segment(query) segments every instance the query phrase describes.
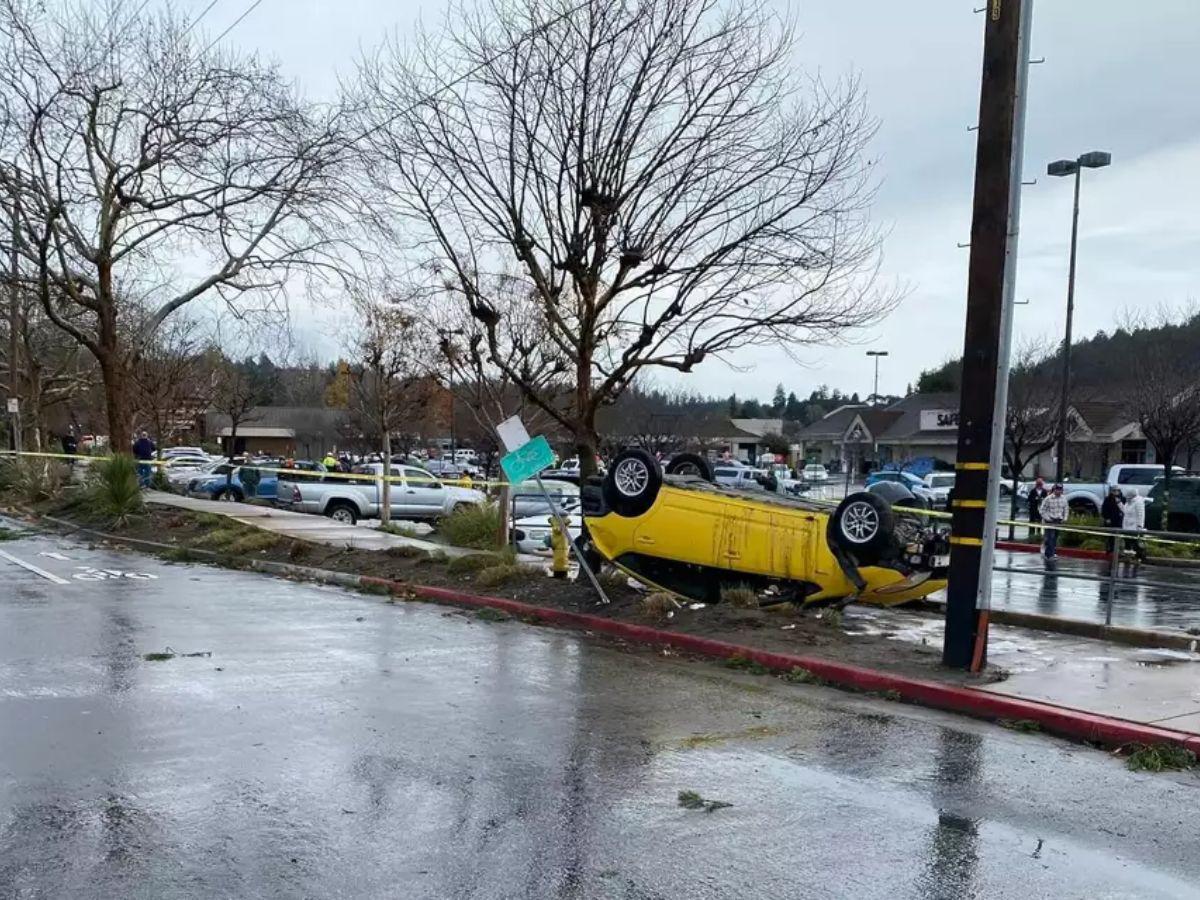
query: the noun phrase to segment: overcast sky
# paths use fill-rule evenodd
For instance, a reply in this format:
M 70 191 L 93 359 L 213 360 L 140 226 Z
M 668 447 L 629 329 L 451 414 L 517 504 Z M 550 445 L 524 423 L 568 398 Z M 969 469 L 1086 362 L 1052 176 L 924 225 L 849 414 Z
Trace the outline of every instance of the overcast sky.
M 1112 152 L 1112 167 L 1084 172 L 1075 334 L 1086 336 L 1112 327 L 1124 310 L 1138 306 L 1181 305 L 1200 296 L 1200 252 L 1196 212 L 1200 207 L 1200 107 L 1195 56 L 1200 39 L 1196 0 L 1130 3 L 1119 0 L 1037 0 L 1031 56 L 1047 60 L 1031 69 L 1024 176 L 1038 182 L 1024 190 L 1017 296 L 1031 302 L 1017 308 L 1017 336 L 1062 336 L 1070 221 L 1071 180 L 1046 177 L 1046 162 L 1097 148 Z M 857 336 L 854 346 L 806 350 L 800 366 L 780 352 L 757 351 L 737 359 L 738 371 L 709 362 L 684 383 L 702 392 L 768 398 L 777 382 L 802 395 L 821 383 L 868 395 L 873 374 L 864 350 L 888 350 L 881 371 L 881 390 L 899 392 L 922 370 L 961 353 L 968 251 L 955 246 L 969 237 L 975 133 L 966 131 L 977 116 L 983 18 L 971 10 L 986 0 L 809 0 L 781 5 L 802 29 L 795 66 L 831 77 L 860 73 L 880 129 L 873 146 L 884 177 L 873 217 L 889 231 L 884 247 L 884 276 L 905 283 L 910 291 L 904 306 L 879 327 Z M 401 4 L 375 0 L 263 0 L 224 40 L 275 59 L 309 95 L 330 96 L 362 47 L 373 47 L 388 30 L 440 22 L 444 3 Z M 334 314 L 299 308 L 298 336 L 323 355 L 338 352 L 326 335 L 336 332 Z M 201 25 L 214 37 L 248 9 L 254 0 L 218 0 Z M 197 15 L 209 0 L 179 0 Z

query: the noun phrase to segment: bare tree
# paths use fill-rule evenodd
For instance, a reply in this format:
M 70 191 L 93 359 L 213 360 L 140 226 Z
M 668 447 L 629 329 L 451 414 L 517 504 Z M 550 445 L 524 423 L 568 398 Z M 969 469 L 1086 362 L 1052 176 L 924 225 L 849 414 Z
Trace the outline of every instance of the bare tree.
M 160 460 L 166 442 L 180 432 L 190 430 L 211 403 L 213 391 L 213 379 L 206 363 L 205 347 L 201 339 L 199 324 L 192 319 L 176 317 L 155 332 L 153 340 L 144 347 L 130 373 L 129 385 L 134 415 L 150 430 L 157 446 Z
M 381 484 L 380 520 L 385 526 L 390 520 L 392 471 L 393 436 L 418 410 L 424 398 L 415 390 L 414 383 L 421 373 L 418 351 L 418 332 L 416 319 L 400 304 L 359 297 L 355 303 L 356 317 L 359 327 L 351 354 L 354 364 L 350 368 L 350 406 L 379 433 L 382 444 L 383 478 Z
M 504 375 L 573 436 L 585 473 L 594 467 L 597 410 L 619 396 L 640 371 L 657 368 L 688 372 L 707 359 L 766 344 L 795 348 L 834 340 L 887 314 L 896 298 L 871 289 L 878 239 L 865 217 L 873 186 L 865 147 L 875 128 L 856 80 L 832 87 L 799 77 L 790 64 L 795 41 L 756 3 L 703 0 L 650 0 L 637 4 L 563 0 L 480 0 L 481 6 L 453 11 L 445 35 L 420 37 L 410 53 L 391 45 L 361 64 L 362 104 L 370 114 L 361 148 L 377 189 L 427 253 L 430 270 L 466 303 Z M 568 363 L 569 393 L 547 392 L 495 351 L 505 342 L 505 315 L 493 276 L 516 257 L 545 341 Z
M 329 174 L 342 149 L 337 116 L 300 104 L 291 85 L 272 66 L 204 46 L 202 36 L 170 11 L 123 14 L 123 3 L 103 6 L 4 0 L 0 4 L 0 96 L 5 113 L 0 162 L 0 203 L 19 224 L 17 250 L 35 282 L 46 316 L 95 357 L 103 380 L 111 445 L 119 450 L 128 447 L 133 413 L 129 381 L 153 335 L 177 310 L 209 296 L 240 308 L 274 302 L 297 271 L 329 263 L 331 243 L 318 225 L 332 195 Z M 148 313 L 131 322 L 133 309 Z
M 257 409 L 270 395 L 272 386 L 265 382 L 254 368 L 244 363 L 227 358 L 219 349 L 213 348 L 208 352 L 212 363 L 212 408 L 229 419 L 230 434 L 224 449 L 231 458 L 237 454 L 237 439 L 240 426 L 255 421 L 258 417 Z M 231 481 L 231 472 L 226 484 Z
M 1179 347 L 1139 360 L 1137 375 L 1127 386 L 1125 401 L 1129 413 L 1137 422 L 1144 437 L 1154 449 L 1156 460 L 1164 466 L 1163 506 L 1162 527 L 1170 527 L 1170 490 L 1173 466 L 1178 453 L 1200 440 L 1200 387 L 1196 383 L 1196 372 L 1200 370 L 1200 348 Z
M 1047 375 L 1046 363 L 1054 357 L 1054 348 L 1046 341 L 1028 341 L 1019 346 L 1011 363 L 1005 424 L 1004 459 L 1012 474 L 1009 541 L 1015 538 L 1015 526 L 1011 523 L 1018 515 L 1018 487 L 1025 468 L 1039 455 L 1055 445 L 1058 425 L 1057 385 Z

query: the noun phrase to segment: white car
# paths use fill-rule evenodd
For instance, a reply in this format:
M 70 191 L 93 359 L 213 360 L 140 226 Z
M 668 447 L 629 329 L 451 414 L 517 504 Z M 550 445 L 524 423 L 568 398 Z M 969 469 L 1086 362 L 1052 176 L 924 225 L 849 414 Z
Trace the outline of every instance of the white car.
M 227 459 L 220 457 L 212 457 L 178 456 L 166 461 L 165 471 L 168 482 L 174 490 L 184 491 L 189 481 L 196 477 L 213 474 L 219 466 L 227 462 Z
M 935 508 L 943 508 L 948 505 L 949 495 L 955 484 L 956 476 L 954 472 L 930 472 L 922 479 L 927 489 L 923 496 Z
M 513 522 L 511 528 L 512 542 L 519 553 L 546 555 L 551 553 L 551 533 L 554 526 L 554 516 L 546 514 L 526 517 Z M 580 537 L 582 526 L 582 518 L 578 511 L 564 515 L 572 542 Z
M 825 482 L 828 478 L 828 473 L 825 467 L 820 464 L 808 464 L 803 469 L 801 475 L 801 480 L 809 482 Z

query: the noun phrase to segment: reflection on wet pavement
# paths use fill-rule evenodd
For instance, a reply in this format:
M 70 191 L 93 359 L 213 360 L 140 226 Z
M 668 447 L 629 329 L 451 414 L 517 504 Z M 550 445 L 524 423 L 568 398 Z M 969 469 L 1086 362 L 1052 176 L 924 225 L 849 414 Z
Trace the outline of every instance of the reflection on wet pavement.
M 1189 828 L 1193 805 L 1179 778 L 1137 776 L 1103 753 L 895 704 L 608 647 L 564 632 L 480 620 L 431 605 L 400 603 L 250 574 L 142 561 L 158 580 L 59 585 L 31 583 L 0 595 L 0 897 L 732 898 L 1015 896 L 1188 896 L 1200 875 Z M 51 546 L 71 558 L 57 567 L 126 565 L 130 556 L 57 539 L 10 543 L 29 555 Z M 686 789 L 733 804 L 712 814 L 681 809 L 675 798 Z M 149 662 L 143 655 L 168 647 L 213 654 Z

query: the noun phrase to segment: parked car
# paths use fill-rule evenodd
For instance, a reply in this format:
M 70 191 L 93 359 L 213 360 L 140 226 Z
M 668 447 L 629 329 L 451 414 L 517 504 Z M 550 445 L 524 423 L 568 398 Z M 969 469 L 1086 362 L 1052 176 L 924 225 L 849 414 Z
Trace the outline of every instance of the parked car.
M 601 486 L 587 485 L 582 494 L 584 515 L 589 535 L 588 552 L 595 553 L 645 583 L 704 602 L 719 600 L 722 587 L 743 584 L 758 588 L 776 585 L 792 600 L 803 603 L 854 598 L 871 603 L 892 605 L 918 599 L 945 587 L 949 557 L 948 533 L 909 516 L 895 516 L 886 500 L 866 492 L 853 493 L 834 508 L 811 501 L 758 492 L 731 490 L 694 477 L 680 477 L 662 469 L 654 457 L 638 449 L 619 453 Z
M 518 552 L 532 554 L 549 554 L 551 550 L 551 536 L 555 521 L 553 514 L 544 513 L 522 518 L 513 522 L 511 527 L 512 543 Z M 563 514 L 571 540 L 576 541 L 580 538 L 582 531 L 582 518 L 577 504 L 573 510 Z
M 561 511 L 577 510 L 580 503 L 580 488 L 576 483 L 543 478 L 542 482 L 550 499 L 549 503 L 535 481 L 520 482 L 512 487 L 510 493 L 510 501 L 512 505 L 511 516 L 514 521 L 528 517 L 549 515 L 551 511 L 551 503 Z
M 273 460 L 271 467 L 246 466 L 221 463 L 208 473 L 199 474 L 188 481 L 186 491 L 189 496 L 220 501 L 239 502 L 251 498 L 275 500 L 278 480 L 276 474 L 273 470 L 279 463 Z M 252 492 L 247 485 L 243 483 L 243 471 L 248 468 L 254 468 L 258 471 L 259 479 Z
M 924 476 L 922 480 L 927 490 L 925 497 L 933 508 L 944 508 L 948 506 L 950 492 L 953 490 L 956 480 L 956 474 L 952 472 L 930 472 Z
M 1146 528 L 1152 530 L 1163 530 L 1183 532 L 1200 532 L 1200 476 L 1192 475 L 1173 475 L 1169 484 L 1170 492 L 1168 521 L 1165 528 L 1163 524 L 1163 495 L 1167 486 L 1161 477 L 1152 486 L 1147 496 L 1146 513 Z
M 822 483 L 828 480 L 828 472 L 824 466 L 818 463 L 811 463 L 804 466 L 801 475 L 801 480 L 816 483 Z
M 865 485 L 869 490 L 872 485 L 884 482 L 892 482 L 900 484 L 916 497 L 922 500 L 927 507 L 935 505 L 933 493 L 923 479 L 907 471 L 886 469 L 873 472 L 866 479 Z
M 1064 493 L 1071 508 L 1075 512 L 1098 516 L 1104 499 L 1111 487 L 1116 485 L 1126 498 L 1137 494 L 1147 496 L 1157 479 L 1161 478 L 1165 470 L 1165 466 L 1152 464 L 1119 464 L 1111 467 L 1104 483 L 1066 483 Z M 1183 468 L 1172 466 L 1172 473 L 1183 474 Z
M 176 446 L 162 449 L 161 456 L 164 460 L 182 456 L 191 457 L 211 458 L 209 454 L 200 447 L 192 446 Z
M 170 462 L 165 469 L 168 482 L 173 490 L 186 491 L 189 482 L 197 478 L 214 473 L 219 467 L 228 463 L 227 459 L 220 457 L 206 458 L 204 462 L 193 465 L 187 461 L 195 458 L 182 457 Z
M 352 525 L 362 518 L 379 518 L 383 465 L 376 463 L 355 467 L 352 474 L 369 476 L 369 478 L 338 481 L 330 479 L 315 483 L 300 481 L 287 483 L 276 499 L 281 507 L 297 511 L 328 516 L 336 521 Z M 406 465 L 393 465 L 390 489 L 390 513 L 393 518 L 435 521 L 453 513 L 460 506 L 482 504 L 487 500 L 483 492 L 444 484 L 428 470 Z
M 733 466 L 722 463 L 713 468 L 713 480 L 717 484 L 738 490 L 755 491 L 761 491 L 765 489 L 763 483 L 768 473 L 762 469 L 757 469 L 747 466 Z

